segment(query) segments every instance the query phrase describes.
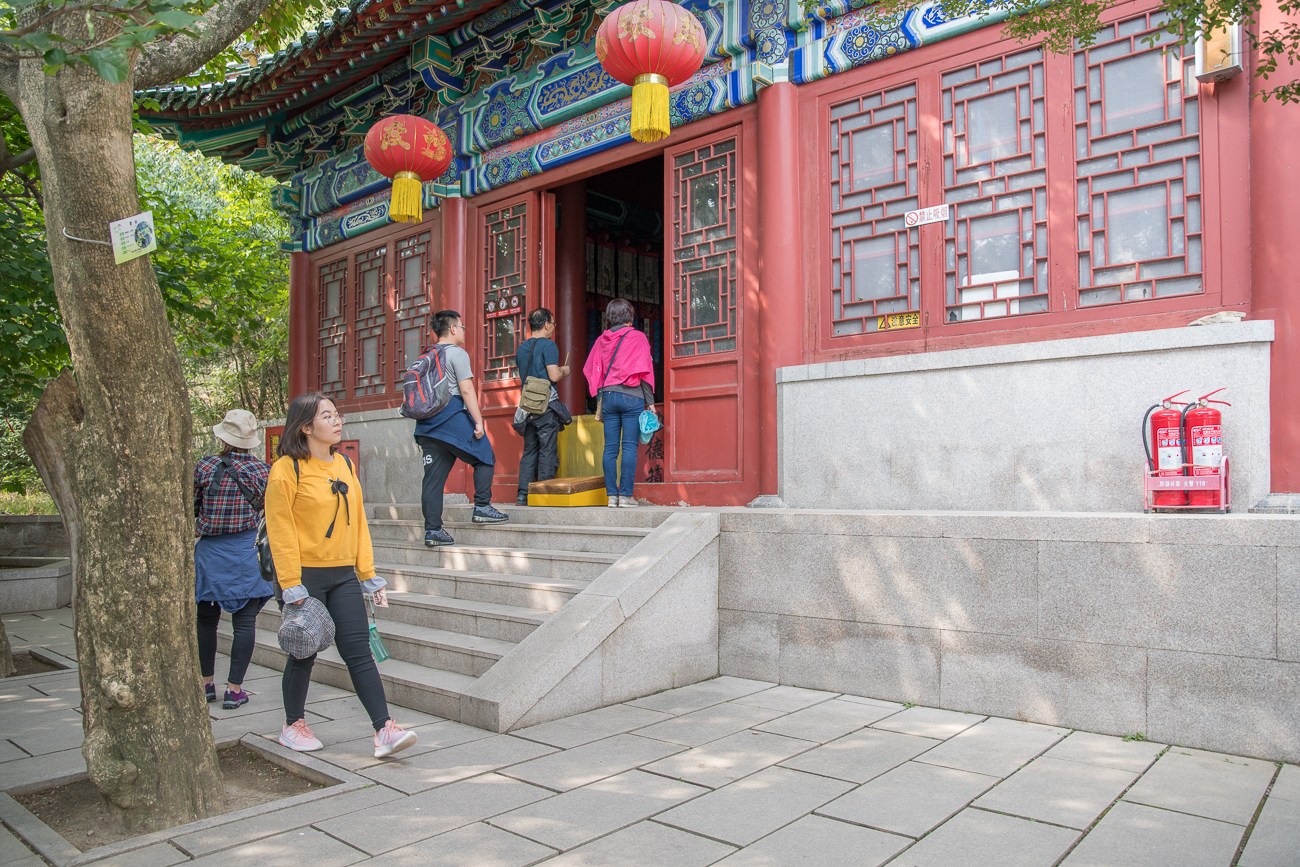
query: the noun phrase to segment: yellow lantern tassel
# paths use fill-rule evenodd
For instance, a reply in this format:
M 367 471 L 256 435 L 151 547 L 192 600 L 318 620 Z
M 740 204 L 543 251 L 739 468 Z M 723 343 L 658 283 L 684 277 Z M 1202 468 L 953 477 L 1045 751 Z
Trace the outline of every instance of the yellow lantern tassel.
M 400 222 L 420 222 L 422 218 L 422 185 L 419 177 L 415 172 L 403 171 L 394 174 L 389 212 L 390 219 Z
M 640 142 L 657 142 L 670 134 L 669 91 L 667 77 L 653 73 L 639 75 L 634 80 L 631 109 L 631 125 L 630 132 L 633 139 Z

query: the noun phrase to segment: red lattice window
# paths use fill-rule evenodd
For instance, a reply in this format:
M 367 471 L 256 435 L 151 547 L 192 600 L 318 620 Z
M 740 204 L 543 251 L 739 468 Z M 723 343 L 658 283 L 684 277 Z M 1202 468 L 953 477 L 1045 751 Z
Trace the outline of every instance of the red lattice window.
M 736 350 L 737 218 L 736 183 L 737 139 L 731 138 L 673 157 L 673 276 L 676 298 L 673 307 L 673 353 L 675 358 Z
M 878 331 L 878 316 L 920 309 L 919 231 L 905 227 L 903 214 L 918 207 L 917 174 L 917 89 L 915 83 L 888 91 L 878 92 L 830 106 L 830 139 L 832 146 L 830 166 L 833 336 Z
M 486 246 L 485 349 L 484 381 L 489 382 L 516 378 L 514 354 L 522 331 L 526 307 L 528 228 L 526 203 L 516 203 L 486 215 Z
M 387 245 L 366 251 L 355 256 L 354 274 L 356 311 L 354 322 L 355 370 L 353 394 L 357 397 L 382 393 L 386 390 L 387 378 L 385 371 L 388 365 L 386 355 L 387 300 L 386 281 Z
M 1156 12 L 1101 29 L 1094 46 L 1074 53 L 1079 279 L 1079 306 L 1088 306 L 1202 292 L 1202 232 L 1199 124 L 1192 56 L 1159 48 L 1165 14 Z
M 946 228 L 946 322 L 957 322 L 1047 311 L 1047 202 L 1044 73 L 1041 49 L 1029 49 L 943 73 L 944 201 L 953 206 Z
M 341 399 L 347 396 L 344 380 L 346 372 L 345 351 L 347 324 L 346 305 L 348 262 L 345 258 L 319 267 L 319 305 L 318 354 L 320 365 L 320 391 L 329 397 Z
M 430 326 L 429 257 L 430 231 L 396 241 L 396 268 L 395 345 L 394 386 L 399 389 L 404 372 L 419 356 L 428 335 Z

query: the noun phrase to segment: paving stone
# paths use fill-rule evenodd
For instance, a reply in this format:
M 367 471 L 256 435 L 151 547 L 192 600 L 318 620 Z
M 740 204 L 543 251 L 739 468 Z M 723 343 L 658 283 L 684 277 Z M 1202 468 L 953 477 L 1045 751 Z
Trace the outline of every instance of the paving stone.
M 923 835 L 966 807 L 971 801 L 997 783 L 997 778 L 959 770 L 910 762 L 906 762 L 819 809 L 817 814 L 915 838 Z
M 1243 833 L 1241 826 L 1120 801 L 1112 808 L 1062 863 L 1061 867 L 1197 867 L 1225 867 L 1231 863 Z
M 733 700 L 733 703 L 791 713 L 837 697 L 838 693 L 788 686 L 777 686 L 769 689 Z
M 419 736 L 416 745 L 405 750 L 395 758 L 379 759 L 374 757 L 373 734 L 365 734 L 360 737 L 340 742 L 334 740 L 335 735 L 356 734 L 358 728 L 353 721 L 340 720 L 321 724 L 313 730 L 325 743 L 324 749 L 311 753 L 315 757 L 351 771 L 382 764 L 391 764 L 439 749 L 493 736 L 492 732 L 446 720 L 412 728 Z
M 1274 782 L 1269 797 L 1270 799 L 1281 799 L 1300 802 L 1300 766 L 1292 764 L 1283 764 Z
M 285 722 L 285 714 L 282 706 L 276 708 L 235 715 L 222 719 L 213 720 L 212 727 L 213 734 L 217 739 L 236 738 L 249 733 L 278 737 Z M 305 715 L 308 726 L 313 728 L 327 720 L 307 709 Z
M 1051 867 L 1080 835 L 1076 831 L 975 809 L 967 808 L 918 842 L 893 863 L 899 867 Z
M 1061 761 L 1044 756 L 1033 761 L 975 802 L 975 806 L 1078 829 L 1086 829 L 1139 776 L 1132 772 L 1076 762 Z
M 635 734 L 622 734 L 513 766 L 503 771 L 504 775 L 562 792 L 651 763 L 684 750 L 683 746 L 643 737 Z
M 963 713 L 923 707 L 905 708 L 873 725 L 876 728 L 922 737 L 928 737 L 942 740 L 953 736 L 983 721 L 986 717 L 980 715 Z
M 491 824 L 560 850 L 570 849 L 669 809 L 683 802 L 707 793 L 709 789 L 639 771 L 623 773 L 555 796 L 491 819 Z
M 0 865 L 8 865 L 14 862 L 31 857 L 34 853 L 20 840 L 8 830 L 0 825 Z
M 898 711 L 905 709 L 905 705 L 901 703 L 867 697 L 859 696 L 846 693 L 839 696 L 842 700 L 851 702 L 876 705 L 877 706 L 891 708 Z
M 1294 867 L 1300 859 L 1300 800 L 1290 800 L 1270 795 L 1257 819 L 1239 863 L 1239 867 Z M 1275 782 L 1274 791 L 1278 788 Z
M 475 823 L 385 854 L 366 863 L 368 867 L 472 867 L 525 867 L 555 854 L 555 850 L 481 823 Z
M 1075 731 L 1051 748 L 1044 757 L 1114 768 L 1135 773 L 1143 773 L 1164 749 L 1165 745 L 1146 741 L 1125 741 L 1121 738 L 1085 732 Z
M 731 703 L 723 703 L 686 714 L 637 730 L 636 735 L 693 747 L 702 745 L 755 726 L 780 716 L 783 712 Z
M 1009 776 L 1066 735 L 1067 730 L 999 718 L 990 718 L 963 731 L 920 757 L 918 761 L 999 777 Z
M 80 748 L 2 763 L 0 767 L 0 791 L 7 791 L 18 786 L 69 776 L 87 771 Z
M 3 867 L 48 867 L 48 863 L 39 856 L 34 855 L 16 861 Z
M 512 735 L 566 749 L 657 723 L 671 718 L 669 714 L 622 704 L 603 708 L 545 723 L 513 731 Z
M 28 757 L 27 753 L 7 740 L 5 741 L 0 741 L 0 763 L 11 761 Z
M 781 763 L 785 767 L 842 779 L 857 783 L 864 783 L 936 746 L 941 741 L 873 729 L 863 729 Z
M 683 687 L 662 692 L 626 703 L 631 706 L 677 715 L 687 713 L 767 689 L 776 685 L 771 683 L 724 676 Z
M 881 707 L 877 705 L 834 699 L 778 718 L 754 727 L 760 730 L 822 743 L 827 743 L 896 713 L 896 709 Z
M 190 860 L 189 856 L 167 843 L 159 843 L 102 860 L 93 862 L 94 867 L 169 867 Z
M 1251 821 L 1277 768 L 1269 762 L 1179 747 L 1174 747 L 1163 755 L 1154 765 L 1124 796 L 1125 800 L 1245 826 Z
M 667 758 L 646 767 L 650 771 L 712 788 L 718 788 L 796 755 L 814 746 L 811 742 L 760 732 L 745 731 Z
M 512 810 L 547 797 L 552 794 L 546 790 L 494 774 L 485 774 L 385 804 L 314 823 L 319 829 L 368 853 L 378 855 Z
M 855 825 L 814 816 L 806 816 L 717 863 L 718 867 L 877 867 L 911 844 L 910 839 Z
M 768 769 L 730 784 L 656 817 L 656 821 L 744 847 L 845 793 L 853 785 L 846 782 L 777 767 Z
M 296 830 L 325 820 L 399 800 L 403 796 L 393 790 L 376 785 L 370 787 L 267 813 L 173 838 L 172 842 L 186 852 L 196 857 L 223 850 L 289 830 Z
M 366 854 L 314 829 L 308 828 L 300 831 L 291 831 L 198 859 L 191 863 L 199 865 L 222 865 L 226 867 L 301 867 L 304 863 L 315 867 L 342 867 L 365 860 Z
M 75 720 L 67 719 L 51 721 L 48 727 L 37 731 L 30 731 L 12 736 L 11 741 L 31 755 L 40 755 L 68 750 L 79 749 L 84 738 L 81 717 L 74 711 L 70 711 Z
M 340 720 L 360 718 L 369 723 L 369 715 L 360 701 L 355 695 L 345 693 L 343 697 L 334 698 L 324 701 L 314 701 L 307 704 L 308 710 L 330 720 Z M 408 728 L 445 721 L 444 718 L 404 708 L 390 707 L 390 716 L 402 726 Z
M 564 853 L 546 862 L 547 867 L 668 867 L 705 867 L 736 851 L 734 847 L 652 822 L 642 822 Z
M 400 791 L 411 794 L 527 761 L 555 752 L 554 748 L 506 735 L 499 735 L 360 770 L 361 774 Z

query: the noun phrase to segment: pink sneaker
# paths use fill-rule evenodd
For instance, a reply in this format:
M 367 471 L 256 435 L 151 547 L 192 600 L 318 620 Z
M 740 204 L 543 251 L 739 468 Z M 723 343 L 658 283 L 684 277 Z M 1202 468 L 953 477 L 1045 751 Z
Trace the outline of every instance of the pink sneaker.
M 416 743 L 417 737 L 416 733 L 404 730 L 390 718 L 381 731 L 376 732 L 374 740 L 375 746 L 375 758 L 383 758 L 410 747 Z
M 323 745 L 314 735 L 303 719 L 300 719 L 291 726 L 283 726 L 278 742 L 286 747 L 299 752 L 308 752 L 322 749 Z

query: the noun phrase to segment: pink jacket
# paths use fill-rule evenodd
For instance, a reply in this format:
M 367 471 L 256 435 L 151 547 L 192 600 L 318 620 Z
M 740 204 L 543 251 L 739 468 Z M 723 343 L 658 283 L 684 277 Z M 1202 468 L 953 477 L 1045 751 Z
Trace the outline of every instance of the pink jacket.
M 630 326 L 616 330 L 607 330 L 599 336 L 589 354 L 583 369 L 591 395 L 595 396 L 602 385 L 623 385 L 636 388 L 643 380 L 653 389 L 654 379 L 651 350 L 648 339 L 643 333 Z M 611 370 L 608 366 L 621 338 L 622 342 Z

